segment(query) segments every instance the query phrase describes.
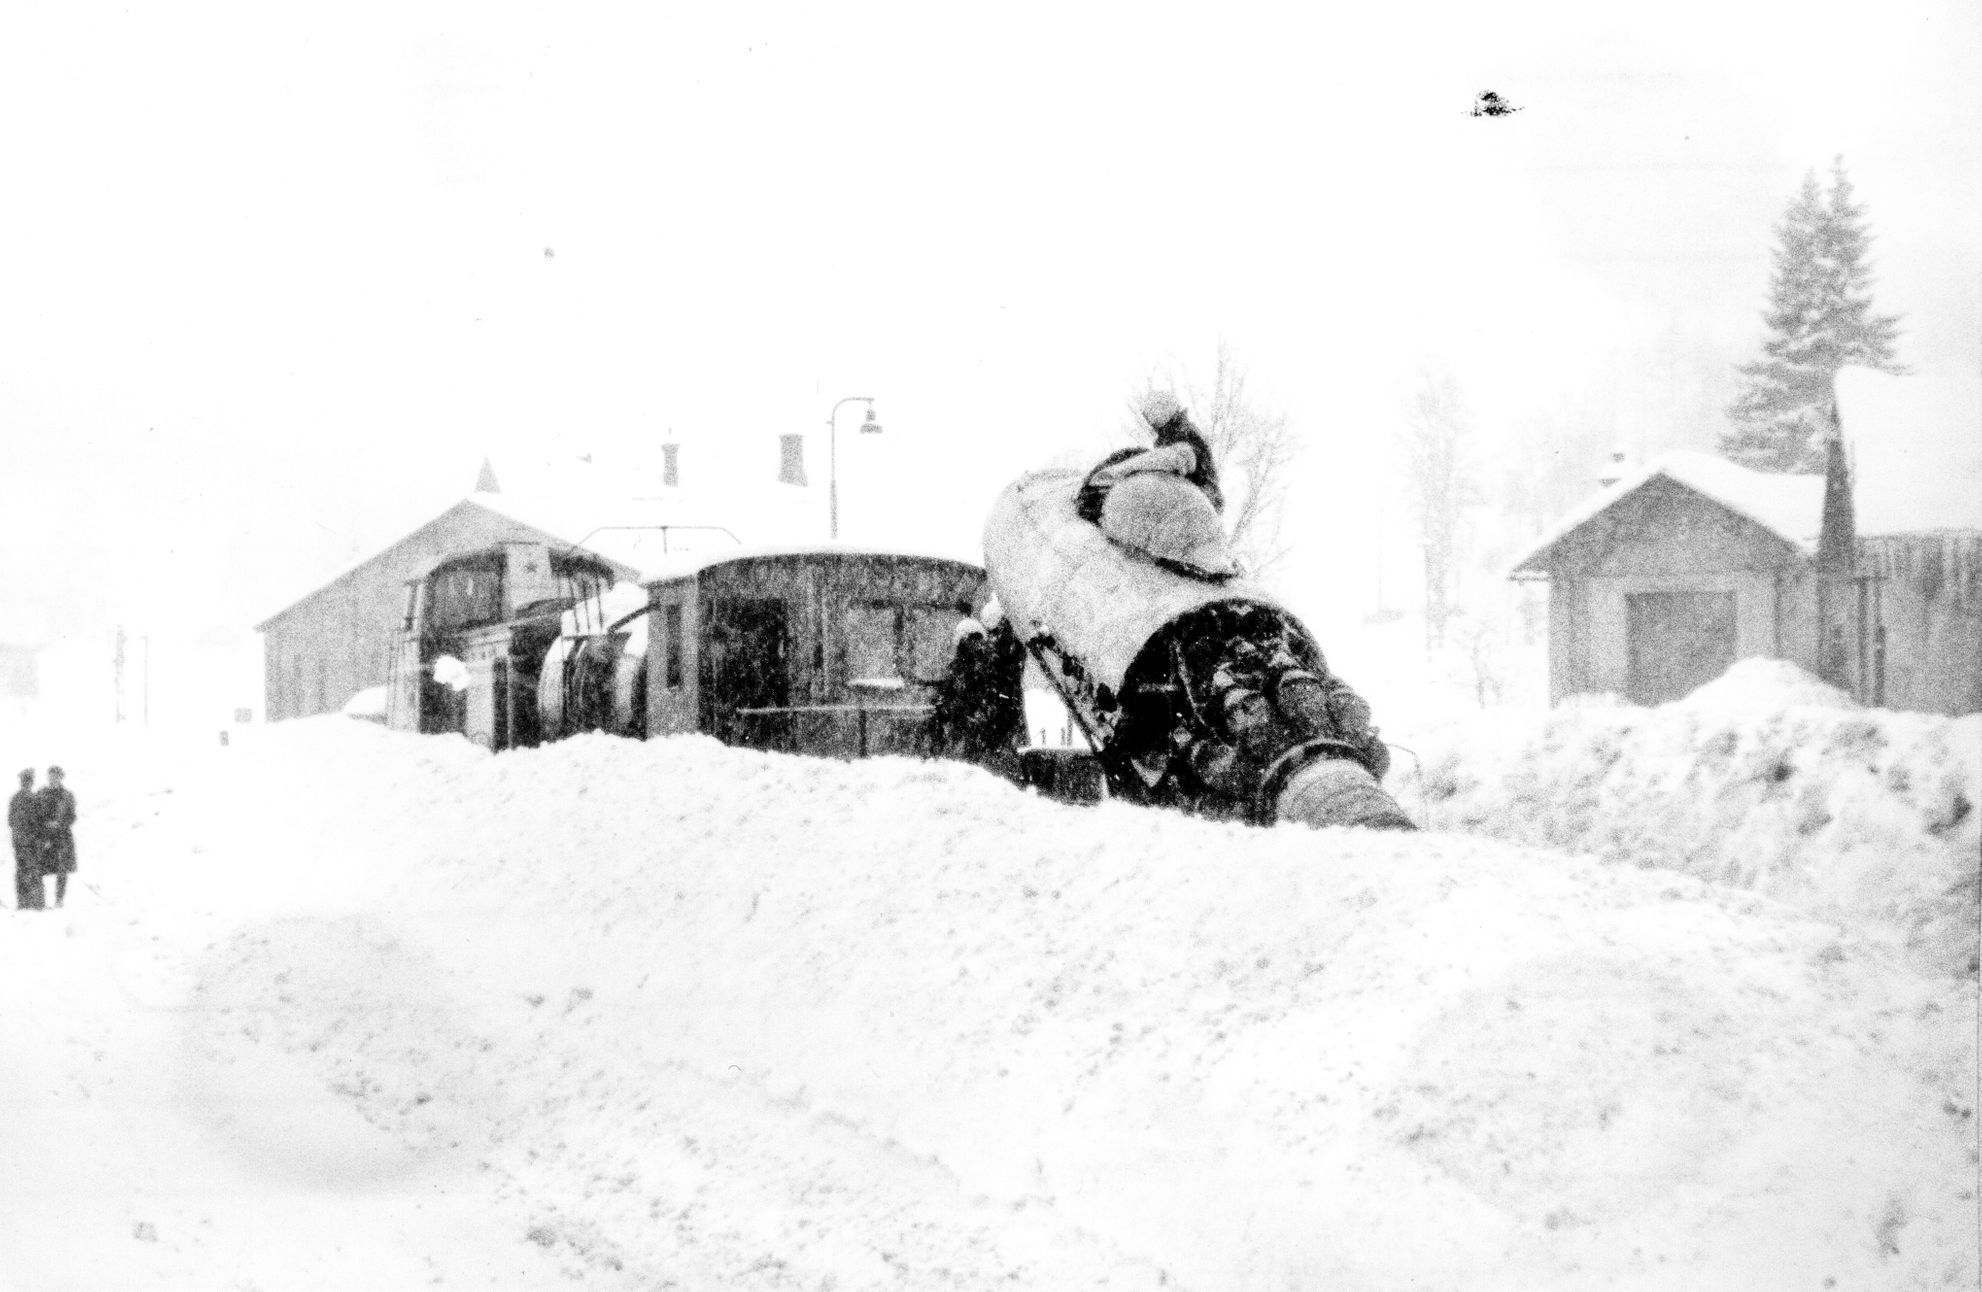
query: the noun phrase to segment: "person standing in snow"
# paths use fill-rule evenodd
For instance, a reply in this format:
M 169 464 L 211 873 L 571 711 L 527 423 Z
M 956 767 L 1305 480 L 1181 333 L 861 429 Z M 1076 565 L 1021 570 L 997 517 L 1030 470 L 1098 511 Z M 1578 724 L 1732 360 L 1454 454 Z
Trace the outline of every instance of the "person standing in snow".
M 39 809 L 34 787 L 35 771 L 28 769 L 19 772 L 19 788 L 10 800 L 8 818 L 15 861 L 16 908 L 22 910 L 44 909 L 45 904 L 41 875 L 42 836 L 39 827 Z
M 953 630 L 953 653 L 943 677 L 936 682 L 929 724 L 929 752 L 934 756 L 968 758 L 967 743 L 977 698 L 976 679 L 983 670 L 981 661 L 989 654 L 985 629 L 976 618 L 966 614 Z
M 72 829 L 76 816 L 74 795 L 64 787 L 64 771 L 59 765 L 48 768 L 48 784 L 34 796 L 41 842 L 41 873 L 54 875 L 56 880 L 54 905 L 59 908 L 64 905 L 68 876 L 78 870 Z
M 1017 775 L 1016 750 L 1024 728 L 1022 692 L 1023 648 L 1005 621 L 994 597 L 977 618 L 966 613 L 955 628 L 953 656 L 943 678 L 938 682 L 930 725 L 932 754 L 976 763 L 1010 779 Z

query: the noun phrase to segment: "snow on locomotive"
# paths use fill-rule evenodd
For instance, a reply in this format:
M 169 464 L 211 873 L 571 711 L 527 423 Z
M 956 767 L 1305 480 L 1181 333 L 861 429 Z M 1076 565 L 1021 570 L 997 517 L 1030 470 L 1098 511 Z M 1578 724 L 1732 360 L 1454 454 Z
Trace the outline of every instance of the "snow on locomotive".
M 1409 829 L 1414 825 L 1379 783 L 1389 760 L 1362 700 L 1330 672 L 1317 643 L 1295 616 L 1265 591 L 1239 577 L 1201 492 L 1159 462 L 1154 470 L 1129 467 L 1118 497 L 1089 506 L 1098 471 L 1045 470 L 1023 476 L 1000 494 L 985 530 L 986 569 L 1005 619 L 1083 727 L 1113 796 L 1222 818 Z
M 613 585 L 609 566 L 586 554 L 517 544 L 449 558 L 410 588 L 388 713 L 388 725 L 408 730 L 460 733 L 492 749 L 525 746 L 591 729 L 635 737 L 702 731 L 732 744 L 829 756 L 928 753 L 932 720 L 958 627 L 985 598 L 983 570 L 955 559 L 836 545 L 682 555 L 649 572 L 640 584 Z

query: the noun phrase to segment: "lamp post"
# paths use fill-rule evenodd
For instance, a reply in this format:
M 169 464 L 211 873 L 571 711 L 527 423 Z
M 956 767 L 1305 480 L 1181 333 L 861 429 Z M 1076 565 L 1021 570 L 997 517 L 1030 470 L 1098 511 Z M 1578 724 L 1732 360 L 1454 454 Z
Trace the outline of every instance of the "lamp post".
M 829 496 L 830 538 L 837 541 L 838 531 L 837 480 L 836 471 L 836 419 L 839 408 L 849 402 L 866 402 L 868 406 L 865 419 L 859 429 L 862 434 L 878 434 L 883 429 L 873 416 L 872 397 L 854 396 L 841 399 L 834 405 L 828 419 L 829 437 Z

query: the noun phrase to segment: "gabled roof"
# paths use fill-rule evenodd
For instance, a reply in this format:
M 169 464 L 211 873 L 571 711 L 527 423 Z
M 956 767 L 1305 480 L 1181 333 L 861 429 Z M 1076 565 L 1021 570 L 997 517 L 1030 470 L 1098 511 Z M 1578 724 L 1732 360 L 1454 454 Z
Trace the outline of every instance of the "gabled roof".
M 1856 531 L 1862 537 L 1955 530 L 1982 531 L 1982 381 L 1971 377 L 1899 376 L 1858 368 L 1845 368 L 1836 377 L 1839 420 L 1851 460 Z
M 688 510 L 672 499 L 475 493 L 466 502 L 582 548 L 630 571 L 635 580 L 643 579 L 650 568 L 668 563 L 670 558 L 681 552 L 724 551 L 739 547 L 742 540 L 727 528 Z
M 1818 474 L 1775 474 L 1755 471 L 1714 455 L 1682 449 L 1668 453 L 1582 500 L 1546 531 L 1512 567 L 1514 573 L 1544 573 L 1550 548 L 1655 479 L 1669 480 L 1715 502 L 1768 531 L 1808 557 L 1815 554 L 1821 529 L 1824 477 Z
M 434 524 L 467 507 L 481 510 L 542 537 L 546 541 L 592 552 L 617 567 L 621 576 L 637 582 L 649 565 L 664 563 L 675 551 L 737 547 L 738 541 L 716 526 L 702 526 L 674 499 L 634 498 L 566 491 L 557 493 L 473 493 L 439 509 L 360 560 L 348 565 L 255 625 L 260 632 Z

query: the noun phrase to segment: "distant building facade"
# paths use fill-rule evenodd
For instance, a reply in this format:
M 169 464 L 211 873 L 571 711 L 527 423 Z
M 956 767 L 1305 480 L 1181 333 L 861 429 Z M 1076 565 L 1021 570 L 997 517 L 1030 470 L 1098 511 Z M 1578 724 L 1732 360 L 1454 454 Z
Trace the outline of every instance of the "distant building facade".
M 1839 377 L 1839 433 L 1831 438 L 1825 475 L 1768 475 L 1700 453 L 1673 453 L 1617 481 L 1573 510 L 1516 563 L 1512 577 L 1548 580 L 1550 701 L 1608 692 L 1646 706 L 1679 699 L 1741 658 L 1766 657 L 1790 661 L 1872 706 L 1956 714 L 1982 711 L 1982 466 L 1964 447 L 1977 439 L 1969 394 L 1895 385 L 1917 379 L 1848 372 Z

